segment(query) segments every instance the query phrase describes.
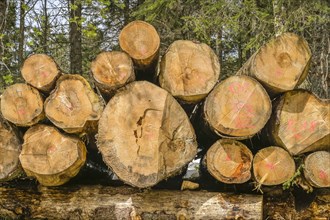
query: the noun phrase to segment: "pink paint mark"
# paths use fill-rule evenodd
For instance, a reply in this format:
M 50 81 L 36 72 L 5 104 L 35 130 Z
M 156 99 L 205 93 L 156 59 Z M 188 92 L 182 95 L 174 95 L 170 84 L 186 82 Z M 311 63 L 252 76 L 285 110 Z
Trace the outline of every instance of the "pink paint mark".
M 310 129 L 309 127 L 310 132 L 314 132 L 317 126 L 318 122 L 316 121 L 312 121 L 310 125 Z
M 293 119 L 289 119 L 287 125 L 287 130 L 292 131 L 296 130 L 294 128 L 295 120 Z
M 17 108 L 17 113 L 21 115 L 27 114 L 25 113 L 27 112 L 23 109 L 19 108 L 18 110 Z
M 237 94 L 239 91 L 243 91 L 247 89 L 248 89 L 248 85 L 244 83 L 242 84 L 238 82 L 234 82 L 230 84 L 229 87 L 230 92 Z
M 275 165 L 272 163 L 266 163 L 266 167 L 271 170 L 274 170 L 275 169 Z
M 40 74 L 45 78 L 49 75 L 49 73 L 44 71 L 43 70 Z
M 56 146 L 53 145 L 51 146 L 47 149 L 47 153 L 52 153 L 56 151 Z
M 302 138 L 301 134 L 297 133 L 293 135 L 294 139 L 297 141 L 301 139 Z
M 227 153 L 225 160 L 227 161 L 231 161 L 231 159 L 229 155 Z
M 327 179 L 327 175 L 325 171 L 321 170 L 319 173 L 319 178 L 323 180 Z
M 275 72 L 275 75 L 278 77 L 280 77 L 284 75 L 282 71 L 279 69 L 278 68 Z

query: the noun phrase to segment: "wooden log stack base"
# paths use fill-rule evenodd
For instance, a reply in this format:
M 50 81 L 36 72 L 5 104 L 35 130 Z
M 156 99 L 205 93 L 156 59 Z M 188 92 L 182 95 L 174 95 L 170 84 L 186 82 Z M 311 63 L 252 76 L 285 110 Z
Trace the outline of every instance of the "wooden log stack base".
M 119 42 L 121 49 L 127 53 L 133 60 L 137 68 L 142 69 L 147 69 L 158 57 L 159 50 L 160 44 L 160 38 L 155 28 L 150 24 L 146 22 L 137 20 L 129 23 L 121 31 L 119 37 Z
M 271 96 L 287 91 L 291 90 L 299 86 L 307 76 L 311 58 L 311 52 L 307 42 L 302 38 L 292 33 L 285 33 L 271 40 L 260 48 L 256 53 L 252 55 L 248 61 L 244 64 L 237 74 L 240 75 L 242 74 L 251 76 L 257 79 L 264 86 Z
M 235 140 L 225 139 L 220 139 L 211 146 L 206 155 L 206 163 L 208 172 L 215 178 L 221 182 L 230 184 L 243 183 L 248 181 L 251 177 L 251 171 L 253 156 L 251 151 L 243 144 Z
M 29 176 L 35 177 L 42 185 L 49 186 L 56 186 L 64 184 L 77 174 L 86 161 L 86 148 L 83 142 L 78 138 L 62 134 L 55 128 L 51 126 L 41 125 L 39 124 L 29 129 L 24 136 L 24 141 L 19 159 L 25 172 Z
M 2 119 L 0 114 L 0 182 L 7 181 L 11 180 L 17 177 L 21 174 L 22 174 L 22 170 L 19 161 L 19 155 L 21 151 L 21 142 L 18 136 L 17 132 L 14 131 L 11 126 Z
M 294 174 L 296 169 L 294 160 L 288 152 L 282 148 L 274 146 L 270 146 L 262 149 L 258 151 L 253 160 L 253 171 L 255 179 L 260 185 L 268 185 L 268 186 L 281 184 L 289 180 Z
M 97 123 L 101 115 L 104 108 L 104 104 L 100 97 L 95 93 L 85 78 L 79 75 L 68 74 L 62 76 L 58 79 L 56 87 L 45 101 L 45 111 L 46 115 L 50 120 L 53 123 L 58 127 L 69 133 L 79 133 L 83 132 L 90 133 L 89 129 L 97 129 Z
M 26 84 L 19 83 L 7 87 L 1 97 L 1 112 L 4 118 L 18 126 L 26 127 L 31 126 L 37 123 L 45 118 L 43 102 L 43 99 L 38 90 Z
M 274 143 L 272 143 L 285 148 L 293 155 L 298 155 L 307 152 L 325 149 L 330 150 L 330 104 L 330 100 L 322 100 L 318 98 L 310 92 L 305 90 L 293 90 L 283 94 L 275 104 L 274 112 L 271 117 L 267 132 Z
M 160 86 L 172 94 L 173 96 L 178 98 L 187 103 L 195 103 L 206 97 L 207 95 L 213 88 L 218 81 L 220 76 L 220 65 L 217 56 L 209 46 L 203 43 L 196 43 L 186 40 L 178 40 L 171 44 L 166 53 L 161 59 L 159 77 Z
M 204 119 L 211 129 L 213 131 L 220 136 L 229 138 L 244 139 L 251 137 L 258 132 L 264 127 L 271 115 L 271 102 L 269 97 L 262 85 L 252 78 L 247 76 L 232 76 L 219 83 L 207 97 L 204 104 Z
M 54 87 L 57 80 L 61 74 L 59 69 L 57 65 L 53 59 L 47 55 L 43 54 L 35 54 L 30 56 L 25 60 L 23 65 L 21 69 L 21 73 L 26 82 L 41 91 L 49 93 Z
M 313 153 L 312 153 L 305 158 L 304 163 L 304 175 L 306 180 L 313 186 L 319 188 L 330 187 L 330 153 L 327 151 L 318 151 Z
M 104 162 L 110 167 L 119 178 L 130 185 L 142 188 L 152 186 L 164 179 L 180 172 L 184 165 L 193 159 L 197 152 L 197 146 L 195 133 L 187 115 L 174 98 L 166 91 L 146 81 L 138 81 L 129 84 L 118 92 L 108 103 L 99 121 L 98 143 L 98 147 L 103 157 Z
M 114 51 L 110 52 L 103 52 L 98 55 L 91 65 L 91 73 L 94 80 L 97 86 L 104 95 L 110 96 L 119 88 L 130 82 L 135 81 L 135 76 L 133 64 L 132 60 L 125 52 Z
M 93 219 L 97 220 L 110 219 L 130 219 L 134 220 L 149 219 L 262 219 L 262 209 L 263 201 L 261 195 L 239 195 L 202 191 L 182 191 L 152 190 L 141 192 L 140 190 L 126 187 L 81 186 L 83 187 L 62 187 L 52 188 L 40 187 L 39 192 L 30 188 L 26 189 L 4 188 L 0 186 L 0 217 L 12 219 L 16 218 L 35 219 Z

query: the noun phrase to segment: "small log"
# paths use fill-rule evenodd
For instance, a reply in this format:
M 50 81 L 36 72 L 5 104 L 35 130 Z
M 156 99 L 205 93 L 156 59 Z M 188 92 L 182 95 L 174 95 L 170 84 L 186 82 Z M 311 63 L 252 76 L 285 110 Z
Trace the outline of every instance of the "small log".
M 288 150 L 293 155 L 298 155 L 307 152 L 326 149 L 330 151 L 330 111 L 329 113 L 330 105 L 330 100 L 321 100 L 312 93 L 305 90 L 295 90 L 284 93 L 274 104 L 274 112 L 267 127 L 267 132 L 273 144 L 280 146 Z
M 45 102 L 45 112 L 50 121 L 60 128 L 69 133 L 79 133 L 83 132 L 90 133 L 90 130 L 96 129 L 97 123 L 100 117 L 104 107 L 104 104 L 100 97 L 95 93 L 87 81 L 81 75 L 71 75 L 67 74 L 62 76 L 58 79 L 56 87 Z
M 137 20 L 129 23 L 121 31 L 119 37 L 119 43 L 122 50 L 129 54 L 129 55 L 133 60 L 135 65 L 140 69 L 145 69 L 153 63 L 158 57 L 159 50 L 160 44 L 160 38 L 155 28 L 150 24 L 146 22 Z
M 116 90 L 121 87 L 130 82 L 134 81 L 135 79 L 134 69 L 132 60 L 126 53 L 117 51 L 110 52 L 103 52 L 98 55 L 91 65 L 91 73 L 96 85 L 105 96 L 109 96 L 113 95 Z
M 99 121 L 98 143 L 98 147 L 106 164 L 110 167 L 119 178 L 130 185 L 143 188 L 152 186 L 164 179 L 180 172 L 184 165 L 193 159 L 197 152 L 197 146 L 195 134 L 192 126 L 187 116 L 184 111 L 174 98 L 166 91 L 146 81 L 138 81 L 129 84 L 118 92 L 108 103 Z
M 99 220 L 106 219 L 131 219 L 135 220 L 146 219 L 262 219 L 262 207 L 263 203 L 261 195 L 250 195 L 242 194 L 238 195 L 203 191 L 180 191 L 158 190 L 139 191 L 141 190 L 125 187 L 105 187 L 97 186 L 76 186 L 51 188 L 41 187 L 37 190 L 29 188 L 8 188 L 0 187 L 0 217 L 12 219 L 16 218 L 33 219 L 95 219 Z
M 20 165 L 19 160 L 19 155 L 21 151 L 21 142 L 16 130 L 15 130 L 9 124 L 4 121 L 0 114 L 0 182 L 8 181 L 13 179 L 19 176 L 23 172 Z
M 270 146 L 262 149 L 258 151 L 253 160 L 253 171 L 255 179 L 260 185 L 265 185 L 269 186 L 282 184 L 291 178 L 294 174 L 296 169 L 294 160 L 288 152 L 282 148 L 274 146 Z
M 24 170 L 28 176 L 34 177 L 38 180 L 40 184 L 47 186 L 56 186 L 64 184 L 73 177 L 76 176 L 80 169 L 84 165 L 86 158 L 86 148 L 83 142 L 79 138 L 62 134 L 54 127 L 39 124 L 29 129 L 25 134 L 21 153 L 19 157 L 21 163 Z
M 305 158 L 304 163 L 304 176 L 308 182 L 310 184 L 315 187 L 319 188 L 330 187 L 330 153 L 326 151 L 319 151 L 312 153 Z
M 33 54 L 26 59 L 21 69 L 22 76 L 26 82 L 41 91 L 49 93 L 54 87 L 57 79 L 60 77 L 61 73 L 57 65 L 53 59 L 49 56 L 45 54 Z
M 216 179 L 221 182 L 230 184 L 247 182 L 251 177 L 251 172 L 252 162 L 253 156 L 251 151 L 243 144 L 235 140 L 221 139 L 214 143 L 211 147 L 207 152 L 206 157 L 206 163 L 208 172 Z
M 31 126 L 37 123 L 45 118 L 45 115 L 43 109 L 43 99 L 38 90 L 26 84 L 18 83 L 6 88 L 4 92 L 1 97 L 1 112 L 4 118 L 18 126 L 26 127 Z
M 174 96 L 188 103 L 195 103 L 201 101 L 213 88 L 218 81 L 220 76 L 220 64 L 217 56 L 209 46 L 203 43 L 196 43 L 186 40 L 178 40 L 171 44 L 166 53 L 161 60 L 160 67 L 159 80 L 160 86 L 169 92 Z
M 205 101 L 203 110 L 204 114 L 204 119 L 211 129 L 213 131 L 220 136 L 240 139 L 246 139 L 252 136 L 258 132 L 264 127 L 271 115 L 271 102 L 269 97 L 262 85 L 252 78 L 247 76 L 232 76 L 219 83 L 208 96 Z
M 311 58 L 311 52 L 307 43 L 303 38 L 291 33 L 285 33 L 271 40 L 264 45 L 255 53 L 248 60 L 237 73 L 237 75 L 248 75 L 255 78 L 264 86 L 271 96 L 273 96 L 282 92 L 288 91 L 298 87 L 303 82 L 307 76 Z

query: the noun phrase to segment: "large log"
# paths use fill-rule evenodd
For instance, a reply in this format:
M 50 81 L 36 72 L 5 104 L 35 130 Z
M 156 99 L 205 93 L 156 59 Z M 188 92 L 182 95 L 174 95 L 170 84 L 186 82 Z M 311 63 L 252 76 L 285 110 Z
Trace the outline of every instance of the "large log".
M 178 40 L 171 44 L 166 53 L 161 59 L 159 77 L 159 82 L 161 87 L 168 91 L 174 96 L 188 103 L 196 103 L 203 99 L 213 88 L 218 81 L 220 76 L 220 66 L 218 58 L 211 48 L 207 45 L 203 43 L 196 43 L 186 40 Z
M 306 78 L 310 64 L 311 58 L 311 52 L 307 43 L 303 38 L 291 33 L 285 33 L 271 40 L 264 45 L 256 52 L 255 52 L 236 74 L 240 75 L 242 74 L 251 76 L 255 78 L 264 86 L 271 96 L 275 95 L 279 93 L 291 90 L 298 87 Z
M 261 195 L 239 195 L 214 192 L 200 191 L 196 192 L 184 191 L 153 190 L 141 191 L 133 188 L 123 187 L 81 186 L 65 187 L 51 188 L 41 187 L 37 190 L 29 188 L 8 188 L 0 187 L 0 217 L 14 219 L 78 219 L 131 219 L 135 220 L 162 219 L 166 220 L 177 219 L 262 219 L 262 207 L 263 203 Z
M 267 122 L 271 114 L 271 102 L 269 97 L 262 85 L 252 78 L 247 76 L 232 76 L 220 82 L 207 97 L 204 104 L 204 119 L 211 129 L 213 131 L 220 136 L 229 138 L 244 139 L 249 138 L 261 130 Z
M 254 157 L 253 162 L 253 173 L 255 179 L 259 185 L 265 185 L 269 186 L 282 184 L 290 179 L 294 175 L 296 167 L 293 159 L 289 153 L 285 150 L 279 147 L 274 146 L 270 146 L 262 149 L 258 151 Z
M 59 68 L 55 62 L 52 58 L 45 54 L 33 54 L 26 59 L 21 69 L 21 73 L 26 82 L 41 91 L 49 93 L 54 87 L 57 80 L 61 74 Z
M 50 121 L 60 128 L 69 133 L 91 132 L 88 130 L 95 130 L 99 119 L 104 108 L 104 104 L 102 100 L 93 90 L 87 81 L 81 75 L 71 75 L 67 74 L 62 76 L 58 79 L 56 87 L 45 101 L 45 112 Z
M 305 158 L 304 163 L 304 176 L 310 185 L 311 185 L 318 188 L 330 187 L 330 153 L 326 151 L 318 151 L 313 153 L 312 153 Z
M 101 52 L 94 60 L 91 65 L 91 73 L 96 85 L 105 96 L 109 96 L 113 95 L 116 90 L 121 87 L 130 82 L 134 81 L 135 79 L 134 69 L 132 60 L 126 53 L 117 51 L 113 51 L 109 52 Z
M 83 142 L 79 138 L 65 135 L 61 133 L 54 127 L 39 124 L 30 128 L 25 134 L 21 153 L 19 157 L 21 163 L 24 170 L 28 176 L 35 177 L 42 185 L 49 186 L 56 186 L 64 184 L 77 174 L 82 166 L 84 165 L 86 158 L 86 148 Z
M 251 151 L 243 144 L 239 142 L 234 140 L 225 139 L 221 139 L 214 143 L 211 147 L 207 152 L 206 157 L 206 163 L 208 172 L 215 178 L 221 182 L 230 184 L 247 182 L 251 177 L 251 172 L 252 162 L 253 156 Z
M 286 148 L 292 155 L 296 155 L 308 152 L 325 149 L 330 149 L 330 111 L 329 113 L 330 105 L 330 100 L 321 100 L 312 93 L 305 90 L 294 90 L 284 93 L 274 104 L 274 111 L 267 127 L 267 132 L 273 144 Z
M 108 103 L 99 121 L 98 143 L 98 147 L 106 164 L 114 171 L 117 176 L 125 182 L 133 186 L 141 187 L 149 187 L 155 185 L 160 181 L 181 171 L 182 167 L 195 157 L 197 150 L 197 145 L 194 130 L 187 116 L 184 111 L 174 98 L 166 91 L 146 81 L 137 81 L 129 84 L 118 92 Z
M 18 83 L 6 88 L 4 92 L 1 96 L 1 112 L 4 118 L 18 126 L 26 127 L 34 125 L 40 121 L 45 118 L 44 109 L 43 99 L 38 90 L 26 84 Z
M 119 37 L 119 43 L 122 50 L 128 53 L 133 60 L 137 68 L 144 69 L 148 68 L 158 57 L 159 50 L 160 44 L 160 39 L 158 34 L 155 28 L 150 24 L 146 22 L 137 20 L 129 23 L 121 30 Z
M 19 155 L 21 151 L 21 141 L 19 137 L 18 132 L 8 123 L 3 120 L 0 113 L 0 182 L 7 181 L 11 180 L 19 176 L 22 172 L 21 166 L 19 162 Z

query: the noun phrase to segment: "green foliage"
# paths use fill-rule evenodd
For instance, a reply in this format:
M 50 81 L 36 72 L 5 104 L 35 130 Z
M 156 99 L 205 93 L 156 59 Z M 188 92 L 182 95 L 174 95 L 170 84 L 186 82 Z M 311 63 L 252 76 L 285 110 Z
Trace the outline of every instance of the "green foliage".
M 13 76 L 10 74 L 2 76 L 3 79 L 6 85 L 10 85 L 14 83 Z

